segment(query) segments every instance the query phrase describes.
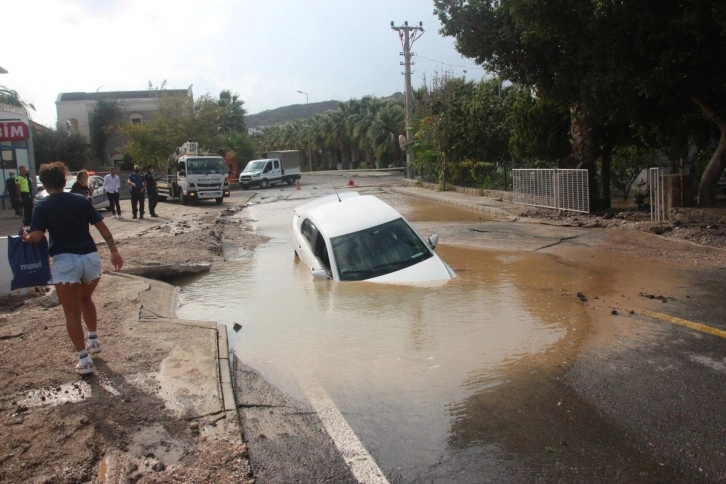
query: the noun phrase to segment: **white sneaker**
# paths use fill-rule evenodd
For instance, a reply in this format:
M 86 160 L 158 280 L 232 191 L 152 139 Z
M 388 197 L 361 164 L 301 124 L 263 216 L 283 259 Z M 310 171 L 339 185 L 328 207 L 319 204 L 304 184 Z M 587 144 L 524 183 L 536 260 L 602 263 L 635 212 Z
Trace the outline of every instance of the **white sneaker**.
M 101 348 L 100 341 L 97 336 L 96 338 L 91 338 L 87 339 L 86 348 L 87 352 L 90 354 L 96 354 L 101 352 Z
M 83 375 L 88 375 L 94 373 L 94 368 L 93 361 L 89 358 L 87 358 L 86 361 L 80 360 L 78 364 L 76 365 L 75 369 L 78 374 Z
M 116 219 L 117 217 L 117 215 L 115 214 L 113 214 L 113 218 Z

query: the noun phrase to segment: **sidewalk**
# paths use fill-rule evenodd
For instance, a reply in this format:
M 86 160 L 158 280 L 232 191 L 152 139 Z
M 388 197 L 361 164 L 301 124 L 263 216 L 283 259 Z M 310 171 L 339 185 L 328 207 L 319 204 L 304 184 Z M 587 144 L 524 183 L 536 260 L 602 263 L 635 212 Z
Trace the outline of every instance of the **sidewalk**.
M 133 392 L 130 388 L 141 385 L 146 398 L 162 402 L 162 406 L 151 414 L 158 414 L 159 421 L 141 411 L 131 417 L 138 419 L 138 425 L 126 430 L 145 442 L 137 451 L 131 447 L 124 453 L 113 449 L 104 457 L 106 482 L 119 482 L 128 471 L 130 459 L 140 468 L 148 467 L 148 455 L 153 454 L 160 460 L 164 447 L 175 445 L 166 428 L 164 413 L 174 415 L 173 420 L 196 435 L 242 444 L 241 431 L 232 385 L 226 327 L 213 321 L 195 321 L 176 318 L 178 288 L 164 282 L 112 271 L 106 266 L 93 298 L 99 313 L 99 330 L 104 347 L 96 366 L 96 372 L 91 378 L 80 378 L 71 372 L 65 363 L 56 366 L 67 375 L 69 388 L 84 388 L 86 400 L 124 404 Z M 174 218 L 179 205 L 163 203 L 158 206 L 158 218 L 131 219 L 130 210 L 127 219 L 114 219 L 109 212 L 101 212 L 115 239 L 120 240 L 136 236 Z M 57 328 L 58 340 L 45 358 L 46 362 L 72 360 L 72 347 L 64 332 L 62 320 L 56 320 L 61 313 L 56 308 L 52 322 L 43 323 Z M 38 381 L 37 396 L 25 402 L 26 407 L 51 410 L 54 406 L 68 404 L 68 399 L 48 397 L 58 393 L 54 388 L 46 388 Z M 15 235 L 22 226 L 21 220 L 14 217 L 11 210 L 0 211 L 0 236 Z M 3 316 L 0 335 L 10 337 L 17 331 L 10 322 L 15 318 Z M 52 306 L 53 294 L 42 298 L 31 298 L 28 302 L 37 308 L 39 299 Z M 153 358 L 138 360 L 139 350 L 153 354 Z M 97 242 L 103 241 L 95 229 L 90 228 Z M 22 351 L 26 343 L 17 341 L 17 351 Z M 20 310 L 29 318 L 30 306 Z M 52 315 L 46 310 L 43 317 L 48 319 Z M 99 251 L 106 250 L 105 245 L 99 245 Z

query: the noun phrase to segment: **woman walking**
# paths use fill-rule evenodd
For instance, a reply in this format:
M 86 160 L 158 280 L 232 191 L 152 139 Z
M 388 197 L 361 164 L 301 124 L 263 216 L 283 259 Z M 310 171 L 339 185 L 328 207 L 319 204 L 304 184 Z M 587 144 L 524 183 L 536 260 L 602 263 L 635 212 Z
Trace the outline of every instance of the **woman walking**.
M 72 186 L 70 192 L 75 193 L 81 194 L 87 197 L 91 197 L 91 191 L 88 185 L 89 176 L 87 170 L 83 169 L 77 173 L 76 178 L 76 182 Z
M 67 332 L 78 354 L 79 362 L 74 369 L 81 375 L 93 374 L 94 366 L 89 354 L 100 353 L 101 347 L 97 332 L 97 315 L 92 296 L 101 276 L 101 261 L 89 229 L 93 224 L 106 242 L 111 254 L 111 261 L 116 270 L 120 270 L 124 262 L 117 248 L 111 233 L 100 215 L 86 197 L 78 194 L 63 192 L 68 168 L 61 161 L 41 165 L 39 176 L 49 196 L 35 203 L 32 221 L 29 230 L 23 229 L 22 240 L 32 243 L 39 242 L 47 230 L 50 236 L 49 253 L 52 257 L 51 278 L 65 315 Z M 83 320 L 88 330 L 87 342 L 84 338 Z

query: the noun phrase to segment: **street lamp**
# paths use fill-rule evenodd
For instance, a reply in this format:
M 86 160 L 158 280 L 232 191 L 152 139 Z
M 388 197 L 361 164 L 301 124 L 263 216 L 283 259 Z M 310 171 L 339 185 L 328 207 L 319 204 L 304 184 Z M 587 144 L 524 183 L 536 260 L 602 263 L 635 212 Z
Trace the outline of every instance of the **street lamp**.
M 312 172 L 311 149 L 310 136 L 310 128 L 308 127 L 308 164 L 309 172 Z M 297 89 L 297 93 L 304 94 L 306 98 L 306 104 L 307 106 L 309 104 L 309 100 L 308 93 Z

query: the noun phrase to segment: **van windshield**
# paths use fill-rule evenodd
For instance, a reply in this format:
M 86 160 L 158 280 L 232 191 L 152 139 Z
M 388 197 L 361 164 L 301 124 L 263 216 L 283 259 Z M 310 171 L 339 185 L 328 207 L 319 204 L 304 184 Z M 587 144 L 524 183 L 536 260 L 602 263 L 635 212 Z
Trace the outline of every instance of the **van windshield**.
M 227 168 L 223 159 L 219 157 L 210 157 L 208 158 L 195 158 L 187 161 L 187 174 L 227 174 Z

